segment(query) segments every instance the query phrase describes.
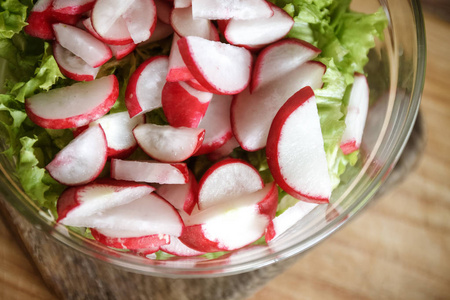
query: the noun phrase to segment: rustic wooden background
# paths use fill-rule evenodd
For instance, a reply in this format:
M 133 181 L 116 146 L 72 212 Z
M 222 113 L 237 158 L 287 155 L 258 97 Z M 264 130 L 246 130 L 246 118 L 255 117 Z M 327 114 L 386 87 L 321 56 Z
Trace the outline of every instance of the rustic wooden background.
M 434 0 L 431 9 L 425 8 L 427 32 L 428 56 L 426 82 L 421 109 L 427 133 L 427 146 L 418 166 L 405 181 L 384 196 L 352 222 L 297 261 L 284 273 L 273 280 L 253 296 L 251 300 L 281 299 L 285 300 L 304 299 L 450 299 L 450 134 L 450 94 L 448 90 L 450 74 L 450 63 L 448 59 L 450 46 L 450 23 L 445 20 L 448 15 L 449 1 Z M 53 288 L 48 288 L 26 252 L 17 242 L 15 236 L 4 223 L 0 221 L 0 299 L 58 299 Z

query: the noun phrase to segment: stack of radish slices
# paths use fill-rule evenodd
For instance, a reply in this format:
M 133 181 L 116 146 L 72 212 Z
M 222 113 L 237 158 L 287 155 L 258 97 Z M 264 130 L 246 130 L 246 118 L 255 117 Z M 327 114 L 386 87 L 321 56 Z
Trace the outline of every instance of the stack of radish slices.
M 209 252 L 235 250 L 251 244 L 266 234 L 266 241 L 274 239 L 316 206 L 329 201 L 331 188 L 318 112 L 313 90 L 323 87 L 322 77 L 326 70 L 324 64 L 312 60 L 320 54 L 320 50 L 303 41 L 284 38 L 294 24 L 291 17 L 279 8 L 264 0 L 188 0 L 101 0 L 93 1 L 39 0 L 31 12 L 26 30 L 28 34 L 47 39 L 55 38 L 53 46 L 55 59 L 65 75 L 81 82 L 26 98 L 25 107 L 29 118 L 40 127 L 56 129 L 73 129 L 74 139 L 45 167 L 52 177 L 68 187 L 60 197 L 57 206 L 59 223 L 70 226 L 88 227 L 97 241 L 111 247 L 126 249 L 145 255 L 160 250 L 179 256 L 192 256 Z M 153 56 L 140 65 L 132 75 L 124 92 L 127 111 L 107 114 L 119 95 L 119 85 L 115 74 L 98 78 L 99 68 L 114 56 L 118 60 L 132 52 L 138 43 L 144 45 L 173 34 L 170 56 Z M 368 105 L 368 86 L 364 75 L 357 74 L 349 100 L 346 131 L 341 146 L 345 154 L 357 150 L 360 144 Z M 227 157 L 237 146 L 249 152 L 266 148 L 267 160 L 274 182 L 264 183 L 258 171 L 246 161 Z M 192 156 L 205 155 L 215 162 L 200 178 L 196 178 L 186 163 Z M 278 186 L 305 205 L 297 205 L 275 218 L 278 202 Z M 146 114 L 161 107 L 170 125 L 157 125 L 146 122 Z M 147 157 L 134 161 L 128 157 L 139 147 Z M 226 41 L 221 43 L 219 31 Z

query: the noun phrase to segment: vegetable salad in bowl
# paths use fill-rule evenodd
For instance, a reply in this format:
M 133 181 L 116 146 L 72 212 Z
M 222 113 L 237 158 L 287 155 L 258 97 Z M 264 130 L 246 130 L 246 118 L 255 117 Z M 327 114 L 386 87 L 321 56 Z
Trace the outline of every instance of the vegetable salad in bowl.
M 45 0 L 31 1 L 3 0 L 0 55 L 4 60 L 4 84 L 0 100 L 2 134 L 6 145 L 4 153 L 15 165 L 15 176 L 28 196 L 58 224 L 67 226 L 74 232 L 109 247 L 154 259 L 168 259 L 174 256 L 205 256 L 211 258 L 251 245 L 268 245 L 315 209 L 327 205 L 347 166 L 356 164 L 369 106 L 369 86 L 364 70 L 370 49 L 374 47 L 376 39 L 381 40 L 388 21 L 382 8 L 370 15 L 350 11 L 348 0 L 191 0 L 82 0 Z

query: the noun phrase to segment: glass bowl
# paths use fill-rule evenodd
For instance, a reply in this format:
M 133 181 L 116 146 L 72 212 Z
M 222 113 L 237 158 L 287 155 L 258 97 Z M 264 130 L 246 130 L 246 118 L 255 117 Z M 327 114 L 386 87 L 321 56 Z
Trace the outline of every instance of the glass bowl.
M 389 19 L 384 41 L 378 41 L 376 46 L 369 54 L 370 60 L 364 71 L 368 74 L 371 101 L 375 102 L 370 108 L 362 142 L 359 161 L 357 165 L 348 168 L 343 175 L 341 184 L 333 192 L 330 204 L 319 206 L 283 235 L 267 246 L 249 246 L 214 259 L 202 257 L 184 258 L 172 258 L 165 260 L 155 260 L 115 251 L 67 230 L 64 226 L 57 225 L 51 217 L 26 196 L 13 174 L 14 162 L 0 154 L 0 191 L 8 202 L 30 222 L 62 243 L 91 257 L 102 260 L 127 270 L 143 274 L 167 277 L 212 277 L 228 275 L 251 271 L 304 252 L 323 240 L 347 222 L 367 204 L 387 178 L 399 158 L 411 132 L 417 115 L 424 82 L 425 62 L 426 58 L 424 25 L 419 0 L 354 0 L 351 7 L 355 10 L 365 12 L 374 12 L 381 4 Z M 0 150 L 5 148 L 5 142 L 0 138 Z M 0 67 L 0 81 L 4 77 Z

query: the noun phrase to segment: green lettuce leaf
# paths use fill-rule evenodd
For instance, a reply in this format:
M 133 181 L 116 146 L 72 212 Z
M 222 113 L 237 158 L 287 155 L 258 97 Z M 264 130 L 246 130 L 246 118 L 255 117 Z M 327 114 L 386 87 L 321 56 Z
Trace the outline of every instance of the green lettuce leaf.
M 0 38 L 12 38 L 14 34 L 19 33 L 23 27 L 27 25 L 25 21 L 27 16 L 27 6 L 23 4 L 17 0 L 2 0 L 0 3 Z

